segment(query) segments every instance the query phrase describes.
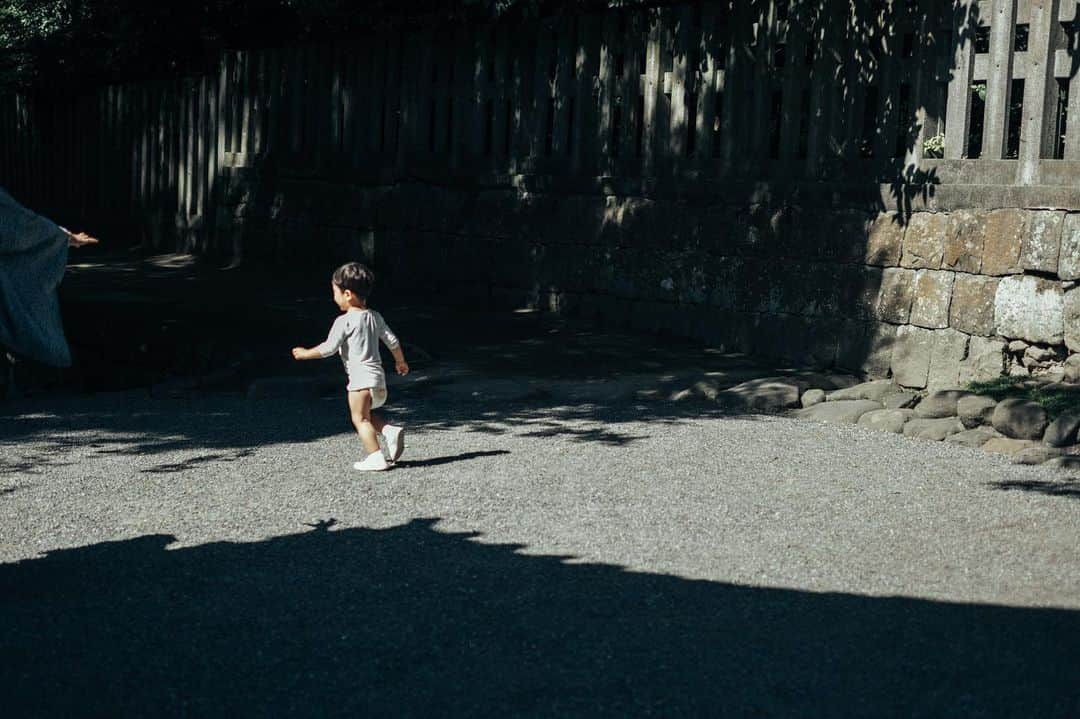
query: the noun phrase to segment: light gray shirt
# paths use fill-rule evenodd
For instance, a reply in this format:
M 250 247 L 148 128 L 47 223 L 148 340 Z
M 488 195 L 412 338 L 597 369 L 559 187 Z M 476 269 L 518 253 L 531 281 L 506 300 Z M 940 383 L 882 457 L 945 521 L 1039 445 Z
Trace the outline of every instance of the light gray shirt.
M 386 386 L 385 376 L 380 359 L 378 343 L 380 339 L 391 351 L 399 346 L 399 341 L 387 325 L 382 315 L 372 309 L 360 310 L 353 309 L 343 313 L 335 320 L 325 341 L 315 348 L 323 358 L 328 357 L 336 352 L 340 355 L 349 378 L 348 389 L 353 390 Z

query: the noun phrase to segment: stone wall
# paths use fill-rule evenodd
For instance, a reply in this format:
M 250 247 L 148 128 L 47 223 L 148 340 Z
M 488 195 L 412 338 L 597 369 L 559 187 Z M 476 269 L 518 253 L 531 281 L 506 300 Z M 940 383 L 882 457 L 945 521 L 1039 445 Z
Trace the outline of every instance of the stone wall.
M 857 205 L 836 202 L 837 192 L 813 196 L 802 187 L 780 191 L 761 187 L 687 196 L 591 187 L 570 194 L 513 179 L 465 188 L 428 182 L 352 185 L 298 178 L 261 183 L 256 175 L 235 174 L 227 184 L 218 221 L 217 235 L 241 237 L 249 253 L 262 251 L 287 261 L 363 257 L 377 268 L 383 291 L 423 296 L 429 301 L 510 308 L 531 307 L 595 319 L 604 323 L 698 339 L 724 351 L 743 352 L 797 364 L 848 369 L 918 389 L 950 387 L 1003 375 L 1059 373 L 1068 354 L 1080 348 L 1080 213 L 1020 209 L 881 212 L 870 201 Z

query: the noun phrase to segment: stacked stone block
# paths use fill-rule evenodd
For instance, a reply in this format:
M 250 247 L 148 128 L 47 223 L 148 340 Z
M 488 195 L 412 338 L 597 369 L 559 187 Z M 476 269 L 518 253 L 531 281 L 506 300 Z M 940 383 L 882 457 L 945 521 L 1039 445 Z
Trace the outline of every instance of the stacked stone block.
M 1070 279 L 1080 242 L 1074 235 L 1080 216 L 1058 211 L 1005 209 L 989 211 L 966 210 L 949 213 L 915 212 L 901 230 L 898 215 L 882 213 L 874 223 L 890 228 L 871 230 L 868 248 L 877 257 L 896 257 L 895 243 L 900 243 L 898 267 L 887 267 L 878 304 L 880 319 L 899 326 L 891 364 L 892 373 L 900 384 L 916 388 L 937 388 L 993 379 L 1009 369 L 1008 344 L 1015 339 L 1046 348 L 1065 347 L 1066 326 L 1080 329 L 1080 315 L 1066 320 L 1066 300 L 1073 286 Z M 1020 363 L 1010 369 L 1019 375 L 1032 370 Z

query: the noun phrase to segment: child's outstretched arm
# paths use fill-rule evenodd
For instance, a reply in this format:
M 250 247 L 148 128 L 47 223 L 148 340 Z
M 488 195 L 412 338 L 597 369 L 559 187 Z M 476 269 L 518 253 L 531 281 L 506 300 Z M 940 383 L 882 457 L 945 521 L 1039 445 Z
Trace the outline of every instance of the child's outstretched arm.
M 409 374 L 409 366 L 405 359 L 401 344 L 399 340 L 386 323 L 384 318 L 380 315 L 376 315 L 377 319 L 377 327 L 381 340 L 387 347 L 395 359 L 395 368 L 398 374 L 403 376 Z
M 337 352 L 345 338 L 345 331 L 344 314 L 333 323 L 326 341 L 313 348 L 296 347 L 292 348 L 292 356 L 297 360 L 309 360 L 325 358 Z

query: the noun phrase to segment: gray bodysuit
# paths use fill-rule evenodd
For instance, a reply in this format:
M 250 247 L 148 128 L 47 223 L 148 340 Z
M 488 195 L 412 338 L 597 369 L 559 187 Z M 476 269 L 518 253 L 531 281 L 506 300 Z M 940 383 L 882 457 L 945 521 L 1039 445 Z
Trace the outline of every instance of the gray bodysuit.
M 353 391 L 371 388 L 386 388 L 386 380 L 379 353 L 378 343 L 380 338 L 391 351 L 399 346 L 399 341 L 380 314 L 373 310 L 359 310 L 353 309 L 344 313 L 335 320 L 326 340 L 315 348 L 324 359 L 337 351 L 340 355 L 348 376 L 347 391 Z

